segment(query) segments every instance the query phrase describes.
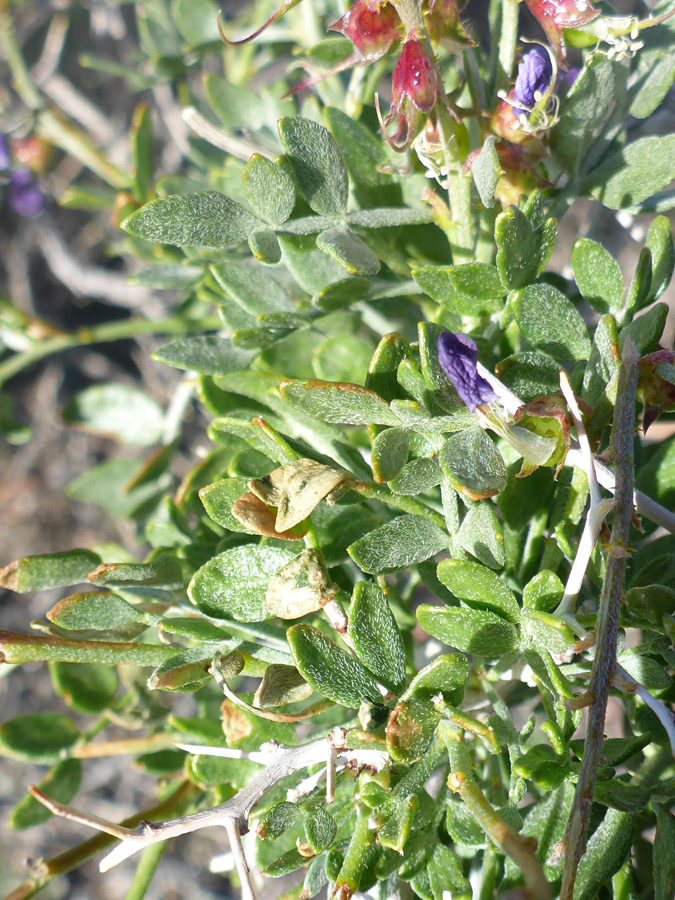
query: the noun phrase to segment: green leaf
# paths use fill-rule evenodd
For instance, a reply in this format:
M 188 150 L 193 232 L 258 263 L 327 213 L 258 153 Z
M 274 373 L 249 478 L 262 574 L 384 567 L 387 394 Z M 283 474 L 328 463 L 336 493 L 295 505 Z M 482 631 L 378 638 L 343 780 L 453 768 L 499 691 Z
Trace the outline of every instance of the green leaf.
M 18 593 L 24 593 L 86 582 L 89 574 L 102 562 L 97 554 L 87 550 L 71 550 L 56 553 L 37 555 L 24 558 L 11 563 L 0 571 L 0 586 Z
M 413 269 L 412 274 L 415 281 L 432 298 L 457 314 L 473 316 L 490 315 L 503 307 L 506 290 L 502 284 L 498 270 L 494 267 L 481 263 L 469 263 L 464 265 L 450 266 L 430 266 Z
M 559 878 L 562 867 L 562 860 L 552 865 L 547 864 L 554 849 L 563 837 L 572 806 L 575 791 L 574 784 L 566 781 L 545 796 L 534 805 L 527 814 L 520 832 L 523 836 L 535 838 L 538 842 L 536 854 L 544 869 L 546 877 L 551 881 Z M 518 868 L 511 859 L 507 859 L 505 867 L 505 886 L 511 887 L 515 883 L 520 882 L 522 877 Z
M 497 246 L 496 264 L 504 287 L 510 290 L 521 288 L 533 282 L 545 267 L 552 253 L 557 231 L 557 222 L 553 219 L 546 220 L 541 227 L 535 227 L 522 210 L 511 206 L 498 216 L 495 225 L 495 239 Z
M 171 0 L 171 14 L 174 22 L 179 31 L 190 47 L 198 46 L 212 42 L 218 42 L 220 38 L 217 26 L 218 7 L 210 0 Z
M 145 447 L 158 443 L 162 437 L 164 426 L 164 414 L 159 404 L 142 390 L 123 384 L 108 383 L 92 386 L 78 393 L 64 408 L 63 415 L 65 422 L 70 425 L 74 425 L 87 432 L 111 438 L 126 446 Z
M 563 655 L 569 651 L 574 641 L 574 636 L 569 627 L 559 618 L 542 611 L 533 609 L 523 609 L 521 619 L 522 641 L 523 647 L 533 646 L 538 650 L 543 650 L 555 655 Z
M 233 247 L 247 239 L 249 235 L 261 227 L 260 221 L 235 201 L 217 192 L 203 192 L 172 195 L 152 201 L 128 217 L 122 224 L 123 229 L 135 237 L 140 237 L 152 242 L 183 246 L 207 247 L 215 249 Z
M 55 662 L 49 665 L 55 692 L 75 711 L 84 714 L 95 714 L 103 712 L 113 700 L 117 691 L 118 680 L 116 671 L 111 667 L 93 663 L 77 663 Z
M 60 601 L 46 613 L 46 619 L 63 629 L 79 631 L 123 632 L 129 630 L 134 637 L 145 625 L 145 614 L 117 595 L 92 592 L 73 595 Z
M 315 372 L 321 379 L 331 381 L 352 381 L 360 384 L 366 379 L 368 368 L 373 352 L 373 344 L 369 338 L 356 336 L 346 341 L 343 335 L 328 338 L 320 343 L 315 351 L 312 362 Z
M 295 311 L 295 306 L 291 299 L 278 283 L 259 266 L 231 260 L 211 267 L 211 271 L 220 285 L 233 300 L 253 316 Z
M 275 163 L 258 154 L 253 154 L 244 170 L 243 179 L 247 199 L 256 214 L 273 225 L 279 226 L 289 218 L 295 205 L 295 187 L 292 179 L 288 173 Z
M 293 407 L 300 409 L 312 416 L 325 422 L 338 424 L 365 425 L 369 424 L 398 425 L 400 420 L 383 399 L 372 391 L 354 384 L 314 380 L 312 381 L 289 381 L 281 383 L 280 390 L 284 400 Z
M 361 239 L 348 229 L 342 228 L 323 231 L 317 236 L 316 246 L 340 266 L 351 274 L 360 275 L 374 275 L 379 271 L 380 267 L 379 259 Z
M 234 346 L 230 340 L 212 335 L 203 335 L 198 337 L 180 339 L 163 346 L 152 355 L 155 360 L 180 369 L 208 375 L 222 375 L 248 368 L 259 351 L 250 351 Z
M 283 548 L 275 548 L 249 544 L 232 548 L 216 556 L 200 568 L 193 577 L 188 588 L 188 595 L 192 603 L 205 613 L 215 618 L 225 618 L 230 617 L 242 622 L 260 622 L 270 617 L 265 605 L 265 595 L 270 578 L 285 564 L 295 556 L 296 552 Z
M 625 307 L 622 317 L 623 321 L 630 319 L 633 315 L 651 302 L 650 296 L 652 277 L 652 269 L 651 252 L 645 246 L 640 253 L 634 275 L 628 290 Z
M 516 292 L 512 298 L 513 308 L 518 325 L 524 336 L 533 347 L 540 349 L 561 361 L 569 360 L 588 359 L 591 348 L 591 343 L 587 329 L 581 316 L 566 296 L 547 283 L 528 286 Z
M 332 312 L 349 306 L 356 301 L 364 298 L 370 288 L 370 283 L 367 278 L 350 277 L 329 285 L 316 293 L 312 299 L 313 306 L 325 312 Z
M 232 513 L 232 508 L 238 499 L 249 491 L 248 483 L 249 477 L 238 477 L 220 480 L 199 490 L 199 496 L 209 517 L 218 524 L 230 531 L 248 534 L 257 533 L 240 522 Z
M 183 569 L 178 559 L 170 553 L 162 553 L 147 563 L 118 563 L 102 564 L 89 575 L 89 581 L 98 586 L 106 586 L 126 588 L 135 587 L 150 587 L 162 590 L 180 590 L 184 584 Z
M 558 604 L 562 598 L 564 591 L 564 586 L 560 579 L 554 572 L 545 569 L 541 571 L 526 584 L 523 590 L 523 608 L 546 612 L 551 612 Z
M 53 713 L 33 713 L 19 716 L 3 723 L 0 727 L 0 755 L 39 764 L 51 764 L 58 761 L 61 753 L 71 747 L 78 739 L 80 735 L 73 723 L 67 716 Z
M 668 306 L 663 303 L 657 303 L 642 315 L 632 321 L 619 332 L 619 345 L 622 350 L 626 338 L 630 338 L 635 344 L 639 354 L 643 355 L 656 349 L 664 330 L 668 313 Z
M 510 622 L 517 623 L 520 617 L 520 608 L 515 596 L 501 578 L 484 566 L 470 561 L 454 559 L 443 560 L 438 566 L 437 573 L 439 579 L 451 592 L 454 596 L 476 609 L 485 609 L 498 614 Z
M 213 657 L 213 650 L 206 647 L 199 647 L 185 650 L 162 662 L 152 673 L 147 680 L 147 688 L 152 691 L 158 690 L 171 692 L 188 693 L 194 692 L 205 686 L 211 679 L 210 669 Z
M 340 215 L 346 211 L 349 185 L 344 161 L 333 136 L 324 128 L 313 121 L 299 117 L 281 118 L 278 123 L 280 139 L 303 195 L 313 210 L 321 215 L 331 216 Z
M 517 647 L 517 630 L 513 625 L 505 621 L 501 616 L 482 610 L 422 605 L 417 610 L 417 619 L 426 632 L 447 644 L 467 653 L 493 658 L 504 655 Z
M 256 829 L 256 836 L 262 840 L 275 841 L 298 821 L 301 815 L 301 811 L 297 804 L 285 801 L 273 805 L 260 819 Z
M 478 425 L 448 436 L 439 454 L 439 462 L 443 472 L 456 490 L 473 500 L 485 499 L 500 493 L 506 486 L 507 479 L 505 463 L 494 443 Z
M 97 662 L 109 664 L 128 664 L 142 666 L 155 666 L 175 654 L 175 648 L 156 645 L 96 640 L 67 639 L 59 637 L 27 635 L 0 630 L 0 650 L 6 663 L 19 664 L 38 661 Z
M 424 457 L 412 460 L 405 465 L 395 478 L 390 481 L 390 488 L 395 493 L 406 496 L 414 496 L 427 491 L 440 484 L 442 476 L 439 466 L 431 459 Z
M 240 129 L 257 131 L 267 125 L 273 129 L 276 119 L 275 105 L 259 85 L 255 88 L 244 83 L 233 84 L 220 76 L 205 73 L 203 77 L 206 96 L 211 107 L 228 132 L 235 133 Z
M 569 767 L 568 759 L 557 756 L 553 749 L 545 744 L 537 744 L 529 749 L 513 763 L 514 774 L 521 778 L 531 781 L 546 791 L 550 791 L 560 786 L 568 773 Z
M 599 244 L 587 238 L 579 238 L 573 245 L 571 259 L 575 280 L 582 295 L 596 311 L 602 314 L 611 312 L 615 315 L 622 307 L 624 291 L 624 282 L 621 268 L 614 258 Z
M 261 229 L 250 234 L 248 240 L 249 248 L 254 258 L 259 261 L 267 264 L 274 265 L 281 261 L 282 254 L 281 247 L 275 233 L 269 229 Z
M 416 515 L 402 515 L 381 526 L 350 545 L 347 550 L 351 557 L 363 571 L 372 574 L 384 574 L 408 568 L 448 548 L 448 536 L 429 520 Z
M 303 677 L 316 691 L 329 699 L 346 707 L 357 708 L 364 702 L 377 702 L 382 699 L 377 685 L 365 668 L 356 660 L 342 651 L 337 645 L 314 628 L 308 625 L 299 624 L 288 629 L 287 636 L 289 646 L 298 670 Z
M 363 122 L 353 119 L 338 108 L 328 107 L 325 111 L 326 120 L 329 128 L 335 138 L 350 171 L 357 182 L 374 186 L 381 186 L 391 184 L 393 180 L 391 175 L 385 174 L 380 170 L 387 160 L 382 141 L 371 132 Z
M 453 900 L 471 900 L 472 895 L 471 884 L 464 876 L 461 862 L 452 850 L 443 844 L 437 843 L 427 864 L 427 873 L 431 888 L 433 900 L 442 900 L 449 892 Z
M 667 288 L 670 283 L 675 267 L 675 248 L 669 220 L 664 216 L 657 216 L 650 225 L 646 240 L 646 247 L 650 250 L 652 257 L 652 277 L 650 299 L 655 300 L 659 298 Z
M 493 507 L 486 503 L 478 503 L 470 508 L 463 521 L 457 534 L 457 541 L 462 548 L 490 568 L 499 569 L 504 566 L 505 560 L 502 529 Z
M 593 900 L 602 885 L 606 883 L 621 867 L 630 851 L 633 836 L 634 818 L 631 814 L 609 808 L 603 820 L 590 839 L 586 852 L 580 862 L 574 889 L 574 900 Z
M 337 826 L 332 816 L 321 806 L 307 812 L 304 818 L 304 825 L 306 842 L 312 852 L 316 854 L 330 847 L 334 840 L 337 833 Z
M 561 105 L 559 121 L 552 132 L 552 142 L 556 156 L 571 175 L 575 175 L 581 170 L 584 160 L 600 136 L 618 97 L 618 90 L 625 78 L 621 71 L 622 67 L 601 54 L 590 57 Z
M 153 133 L 149 108 L 146 104 L 140 103 L 135 110 L 130 134 L 132 155 L 134 167 L 133 187 L 135 198 L 140 202 L 146 202 L 151 192 L 154 173 L 154 156 Z
M 465 684 L 469 675 L 468 660 L 463 655 L 450 653 L 440 656 L 415 676 L 392 712 L 386 727 L 387 749 L 394 760 L 410 764 L 420 758 L 429 746 L 440 720 L 440 714 L 436 707 L 435 698 L 440 694 L 446 702 L 455 705 L 461 703 Z
M 367 582 L 358 582 L 355 587 L 349 612 L 348 634 L 360 659 L 377 680 L 392 691 L 399 692 L 405 682 L 405 652 L 400 632 L 383 591 L 375 585 Z
M 407 461 L 410 445 L 410 433 L 402 428 L 393 427 L 385 429 L 375 437 L 372 447 L 372 458 L 371 462 L 375 481 L 379 483 L 391 481 L 400 471 Z
M 495 147 L 497 139 L 494 135 L 489 135 L 485 141 L 471 168 L 471 173 L 481 201 L 484 207 L 489 208 L 493 207 L 495 203 L 495 191 L 501 175 L 501 167 Z
M 58 803 L 68 804 L 76 794 L 80 786 L 82 770 L 82 764 L 79 759 L 71 758 L 58 762 L 38 786 L 39 790 L 48 797 Z M 9 827 L 15 830 L 22 830 L 44 822 L 51 818 L 52 813 L 28 792 L 12 811 L 8 821 Z
M 589 173 L 585 180 L 585 188 L 606 206 L 612 209 L 626 209 L 637 205 L 659 191 L 667 187 L 675 178 L 675 134 L 660 136 L 653 136 L 641 138 L 619 149 Z
M 197 283 L 203 276 L 204 270 L 201 266 L 175 263 L 176 264 L 162 264 L 154 265 L 130 276 L 129 283 L 155 289 L 187 290 Z
M 640 119 L 647 118 L 658 108 L 667 95 L 675 79 L 675 60 L 671 52 L 674 35 L 672 19 L 641 32 L 641 41 L 643 45 L 636 59 L 636 79 L 630 90 L 631 101 L 629 109 L 630 115 Z
M 559 391 L 559 376 L 560 368 L 553 360 L 534 351 L 526 351 L 507 357 L 495 366 L 495 373 L 500 379 L 512 392 L 526 403 L 535 398 L 547 394 L 553 394 Z
M 675 816 L 658 804 L 653 805 L 657 825 L 653 851 L 654 900 L 670 900 L 675 894 Z
M 366 229 L 397 227 L 408 225 L 418 225 L 431 223 L 433 219 L 433 214 L 428 208 L 424 207 L 417 208 L 381 207 L 373 209 L 358 210 L 347 214 L 346 221 L 349 225 Z
M 254 697 L 253 705 L 262 709 L 286 705 L 307 699 L 312 693 L 312 688 L 299 673 L 295 667 L 282 664 L 272 664 L 267 667 L 261 683 Z

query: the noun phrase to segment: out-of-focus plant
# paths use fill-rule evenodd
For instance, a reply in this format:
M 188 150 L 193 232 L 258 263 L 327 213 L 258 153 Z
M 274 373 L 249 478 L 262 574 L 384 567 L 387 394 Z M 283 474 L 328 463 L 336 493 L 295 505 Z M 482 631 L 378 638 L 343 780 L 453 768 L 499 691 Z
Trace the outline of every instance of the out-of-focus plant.
M 120 76 L 133 90 L 171 83 L 190 131 L 182 171 L 156 177 L 150 109 L 139 106 L 132 130 L 133 165 L 128 175 L 115 168 L 49 108 L 19 54 L 6 5 L 0 4 L 0 30 L 18 94 L 30 111 L 35 133 L 81 160 L 90 173 L 59 199 L 69 207 L 99 205 L 103 178 L 129 254 L 145 262 L 136 283 L 178 293 L 172 317 L 102 325 L 95 333 L 45 334 L 8 306 L 3 319 L 18 351 L 0 363 L 0 381 L 62 347 L 149 331 L 183 334 L 157 351 L 154 359 L 187 372 L 167 411 L 140 391 L 112 384 L 91 386 L 66 406 L 68 423 L 151 451 L 143 460 L 106 462 L 73 482 L 70 495 L 134 522 L 149 551 L 142 563 L 118 547 L 69 550 L 19 560 L 2 571 L 2 585 L 19 593 L 85 583 L 94 588 L 62 599 L 27 633 L 0 633 L 3 663 L 48 662 L 56 693 L 79 718 L 53 712 L 20 716 L 0 726 L 0 753 L 50 767 L 11 815 L 15 829 L 45 821 L 51 812 L 93 827 L 105 835 L 38 865 L 10 898 L 26 898 L 102 849 L 102 872 L 141 851 L 132 896 L 144 894 L 168 839 L 215 824 L 226 829 L 231 853 L 213 865 L 233 871 L 247 900 L 260 890 L 258 879 L 297 873 L 295 896 L 396 898 L 672 898 L 675 891 L 675 721 L 672 713 L 675 622 L 675 437 L 647 444 L 635 429 L 672 410 L 675 394 L 674 351 L 662 345 L 675 252 L 667 216 L 654 217 L 629 284 L 609 251 L 586 237 L 574 242 L 570 276 L 548 269 L 560 218 L 578 196 L 628 214 L 668 212 L 675 203 L 675 133 L 631 137 L 632 124 L 656 112 L 674 81 L 672 2 L 639 20 L 578 0 L 527 0 L 543 34 L 519 46 L 519 3 L 491 0 L 486 24 L 468 23 L 461 3 L 359 0 L 348 10 L 309 0 L 273 10 L 254 4 L 238 21 L 218 21 L 212 0 L 148 0 L 135 6 L 141 50 L 133 68 L 88 58 L 85 64 Z M 83 759 L 125 753 L 159 782 L 158 804 L 120 825 L 97 817 L 95 798 L 76 797 Z M 208 449 L 178 484 L 171 468 L 193 394 L 211 418 Z M 623 737 L 603 738 L 610 691 L 623 700 Z M 176 716 L 157 693 L 193 694 L 191 716 Z

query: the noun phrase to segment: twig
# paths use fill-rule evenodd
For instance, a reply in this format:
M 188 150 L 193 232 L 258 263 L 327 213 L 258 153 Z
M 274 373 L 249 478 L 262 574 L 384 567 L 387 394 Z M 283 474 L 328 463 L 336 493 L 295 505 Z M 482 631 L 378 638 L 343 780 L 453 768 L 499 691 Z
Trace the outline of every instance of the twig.
M 588 693 L 590 703 L 583 758 L 571 814 L 564 840 L 566 849 L 560 900 L 572 900 L 579 862 L 585 850 L 586 838 L 602 745 L 610 681 L 615 671 L 620 602 L 622 597 L 630 526 L 633 510 L 633 451 L 638 354 L 633 342 L 627 339 L 624 345 L 610 445 L 615 459 L 616 499 L 611 538 L 607 551 L 606 572 L 599 603 L 596 631 L 596 648 Z
M 243 139 L 232 136 L 211 124 L 193 107 L 186 107 L 182 112 L 182 118 L 194 133 L 214 146 L 234 156 L 247 162 L 253 154 L 259 154 L 271 160 L 274 159 L 275 154 L 257 145 Z
M 102 860 L 99 867 L 101 872 L 107 871 L 146 847 L 165 840 L 212 826 L 226 827 L 231 838 L 236 833 L 240 836 L 248 831 L 248 819 L 252 810 L 264 795 L 280 781 L 297 770 L 326 761 L 328 748 L 331 743 L 338 754 L 345 752 L 345 730 L 337 728 L 327 737 L 296 748 L 280 748 L 272 752 L 272 760 L 262 772 L 233 798 L 216 807 L 161 823 L 142 822 L 135 828 L 125 827 L 54 802 L 35 787 L 30 788 L 33 796 L 54 814 L 89 826 L 117 838 L 122 842 Z M 237 869 L 243 884 L 248 877 L 247 868 Z M 220 752 L 221 748 L 201 747 L 200 753 Z M 236 863 L 239 857 L 234 838 L 232 849 Z M 242 851 L 238 865 L 246 866 Z
M 588 481 L 590 497 L 590 504 L 583 530 L 568 578 L 563 596 L 556 612 L 557 617 L 565 619 L 573 615 L 577 598 L 582 586 L 586 571 L 604 521 L 613 506 L 613 501 L 602 501 L 596 476 L 594 459 L 578 405 L 567 376 L 561 369 L 560 376 L 561 388 L 576 428 L 582 465 Z

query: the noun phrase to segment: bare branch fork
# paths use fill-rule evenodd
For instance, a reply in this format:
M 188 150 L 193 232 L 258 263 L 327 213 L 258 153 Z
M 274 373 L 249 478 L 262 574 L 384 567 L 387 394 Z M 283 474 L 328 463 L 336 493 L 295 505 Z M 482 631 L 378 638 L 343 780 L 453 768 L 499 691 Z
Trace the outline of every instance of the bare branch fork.
M 54 814 L 106 833 L 122 841 L 99 863 L 100 872 L 105 872 L 150 845 L 211 826 L 222 826 L 227 831 L 236 868 L 242 884 L 242 900 L 255 900 L 250 874 L 244 855 L 241 838 L 249 829 L 248 821 L 250 813 L 264 795 L 277 783 L 297 770 L 323 762 L 327 763 L 327 793 L 331 800 L 335 782 L 335 767 L 338 757 L 351 753 L 359 758 L 369 754 L 375 764 L 382 764 L 384 754 L 379 751 L 348 751 L 345 744 L 346 731 L 337 727 L 326 737 L 295 748 L 268 745 L 267 749 L 251 753 L 223 748 L 188 745 L 177 745 L 193 753 L 241 758 L 265 763 L 268 767 L 233 798 L 213 808 L 159 823 L 141 822 L 137 828 L 128 828 L 55 802 L 34 786 L 29 787 L 32 795 Z

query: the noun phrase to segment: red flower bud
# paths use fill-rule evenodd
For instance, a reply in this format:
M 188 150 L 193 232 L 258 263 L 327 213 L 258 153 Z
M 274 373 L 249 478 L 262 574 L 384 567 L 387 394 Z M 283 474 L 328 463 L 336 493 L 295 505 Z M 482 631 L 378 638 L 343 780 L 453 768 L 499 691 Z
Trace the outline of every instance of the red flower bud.
M 328 29 L 340 32 L 352 41 L 364 62 L 372 62 L 383 56 L 394 41 L 400 38 L 399 30 L 401 22 L 393 6 L 374 0 L 357 0 L 344 16 Z
M 427 32 L 434 46 L 441 45 L 449 53 L 458 53 L 469 47 L 476 46 L 476 42 L 460 21 L 459 15 L 468 0 L 430 0 L 426 21 Z
M 420 41 L 415 38 L 409 38 L 404 44 L 397 64 L 393 73 L 392 86 L 392 113 L 395 109 L 397 115 L 407 98 L 418 111 L 424 113 L 431 112 L 440 94 L 438 82 L 432 65 Z
M 559 65 L 566 70 L 566 55 L 562 34 L 563 28 L 579 27 L 589 23 L 600 15 L 600 11 L 592 6 L 589 0 L 525 0 L 528 7 L 543 29 L 554 50 Z
M 392 101 L 389 115 L 381 124 L 386 139 L 395 151 L 402 152 L 408 148 L 414 139 L 424 128 L 428 115 L 433 109 L 440 96 L 440 88 L 434 68 L 425 51 L 421 42 L 416 37 L 406 39 L 392 77 Z M 396 134 L 391 138 L 387 133 L 387 129 L 392 121 L 396 121 Z

